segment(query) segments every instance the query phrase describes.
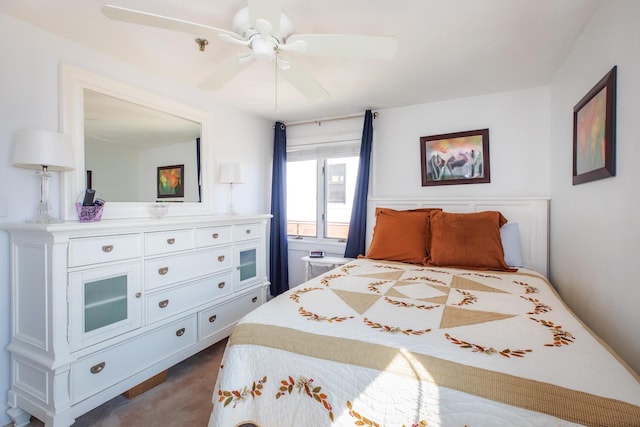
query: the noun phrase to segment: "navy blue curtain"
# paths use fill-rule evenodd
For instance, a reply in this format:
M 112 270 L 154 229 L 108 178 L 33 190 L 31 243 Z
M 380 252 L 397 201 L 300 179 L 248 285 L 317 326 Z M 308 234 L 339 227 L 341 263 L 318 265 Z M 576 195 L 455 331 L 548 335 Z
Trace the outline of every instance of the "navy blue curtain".
M 273 217 L 271 221 L 270 246 L 270 257 L 269 268 L 271 285 L 270 292 L 273 297 L 289 290 L 287 230 L 286 207 L 286 126 L 280 122 L 276 122 L 274 136 L 271 210 Z
M 197 166 L 198 188 L 198 201 L 202 203 L 201 190 L 202 185 L 201 176 L 201 163 L 200 159 L 201 155 L 200 142 L 200 138 L 196 138 L 196 151 L 197 163 L 196 161 Z
M 373 134 L 373 116 L 371 110 L 366 110 L 365 115 L 361 143 L 357 181 L 350 221 L 348 237 L 344 256 L 350 258 L 355 258 L 359 255 L 364 255 L 366 247 L 366 227 L 367 205 L 370 163 Z

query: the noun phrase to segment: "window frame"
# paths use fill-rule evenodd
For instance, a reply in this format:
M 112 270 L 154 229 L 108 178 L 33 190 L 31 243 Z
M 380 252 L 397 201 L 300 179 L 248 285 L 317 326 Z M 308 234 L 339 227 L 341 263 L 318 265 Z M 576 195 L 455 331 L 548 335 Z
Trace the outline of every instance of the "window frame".
M 316 163 L 316 236 L 287 235 L 288 240 L 299 242 L 336 243 L 342 244 L 346 243 L 346 238 L 327 237 L 327 214 L 329 201 L 327 200 L 328 188 L 327 176 L 328 168 L 328 160 L 334 158 L 359 157 L 360 152 L 361 136 L 356 134 L 313 138 L 316 140 L 311 142 L 300 139 L 293 144 L 287 146 L 287 163 L 294 161 L 315 159 Z M 331 147 L 342 147 L 343 151 L 332 153 L 330 151 Z M 294 152 L 298 154 L 293 160 L 289 154 Z M 348 151 L 344 151 L 344 147 L 349 147 Z M 313 155 L 314 151 L 317 155 Z M 287 216 L 287 224 L 289 219 Z

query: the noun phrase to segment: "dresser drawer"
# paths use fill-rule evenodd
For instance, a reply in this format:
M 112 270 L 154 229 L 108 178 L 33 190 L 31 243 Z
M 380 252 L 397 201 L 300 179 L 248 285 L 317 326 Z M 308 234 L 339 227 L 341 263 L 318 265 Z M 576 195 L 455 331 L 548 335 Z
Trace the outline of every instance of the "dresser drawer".
M 199 334 L 199 340 L 203 340 L 214 334 L 224 328 L 233 325 L 246 314 L 264 303 L 264 289 L 260 288 L 217 306 L 210 309 L 204 310 L 198 314 Z
M 252 223 L 248 224 L 234 225 L 234 241 L 240 241 L 259 238 L 261 237 L 261 223 Z
M 232 226 L 217 226 L 215 227 L 200 228 L 196 230 L 196 247 L 204 247 L 225 244 L 232 242 Z
M 100 237 L 70 239 L 68 249 L 68 267 L 74 267 L 123 260 L 139 257 L 142 255 L 141 234 L 125 234 L 123 235 L 115 235 Z
M 232 271 L 205 278 L 192 283 L 152 294 L 147 296 L 146 301 L 146 306 L 147 324 L 153 323 L 197 306 L 208 303 L 218 298 L 222 297 L 231 293 L 233 288 L 232 283 Z
M 225 247 L 216 248 L 145 261 L 145 289 L 151 289 L 177 283 L 212 274 L 231 268 L 231 247 L 227 246 Z
M 194 229 L 183 229 L 181 230 L 174 230 L 158 232 L 145 233 L 145 255 L 156 255 L 185 250 L 194 248 Z
M 134 339 L 93 354 L 72 364 L 71 369 L 71 389 L 72 405 L 89 397 L 174 354 L 196 343 L 197 333 L 196 314 L 172 323 L 147 334 L 139 336 Z

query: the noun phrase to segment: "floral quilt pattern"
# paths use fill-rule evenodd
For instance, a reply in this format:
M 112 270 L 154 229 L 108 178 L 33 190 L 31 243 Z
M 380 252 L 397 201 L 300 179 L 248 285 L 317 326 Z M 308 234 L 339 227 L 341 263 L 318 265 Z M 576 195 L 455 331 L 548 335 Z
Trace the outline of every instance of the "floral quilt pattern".
M 625 416 L 640 416 L 640 386 L 637 379 L 616 360 L 564 305 L 545 278 L 524 268 L 517 272 L 487 272 L 419 266 L 362 259 L 354 261 L 300 285 L 247 315 L 233 331 L 216 385 L 210 427 L 252 423 L 258 427 L 313 426 L 362 426 L 519 425 L 524 416 L 531 424 L 584 425 L 595 419 L 606 425 L 625 425 Z M 607 371 L 607 381 L 589 381 L 584 372 Z M 553 395 L 551 405 L 543 395 Z M 603 382 L 618 384 L 614 387 L 603 386 Z M 607 404 L 594 404 L 604 398 Z

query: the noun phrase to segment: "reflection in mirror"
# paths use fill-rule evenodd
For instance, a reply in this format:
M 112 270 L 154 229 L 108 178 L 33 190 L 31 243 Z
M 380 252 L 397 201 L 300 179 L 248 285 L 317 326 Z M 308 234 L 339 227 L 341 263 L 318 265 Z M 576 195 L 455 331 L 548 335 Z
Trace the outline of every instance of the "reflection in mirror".
M 201 125 L 197 122 L 85 88 L 83 92 L 84 104 L 84 131 L 85 169 L 91 172 L 91 185 L 102 198 L 111 202 L 153 202 L 158 200 L 158 168 L 176 165 L 184 165 L 184 174 L 181 178 L 185 197 L 163 197 L 162 201 L 193 202 L 200 202 L 199 170 Z

